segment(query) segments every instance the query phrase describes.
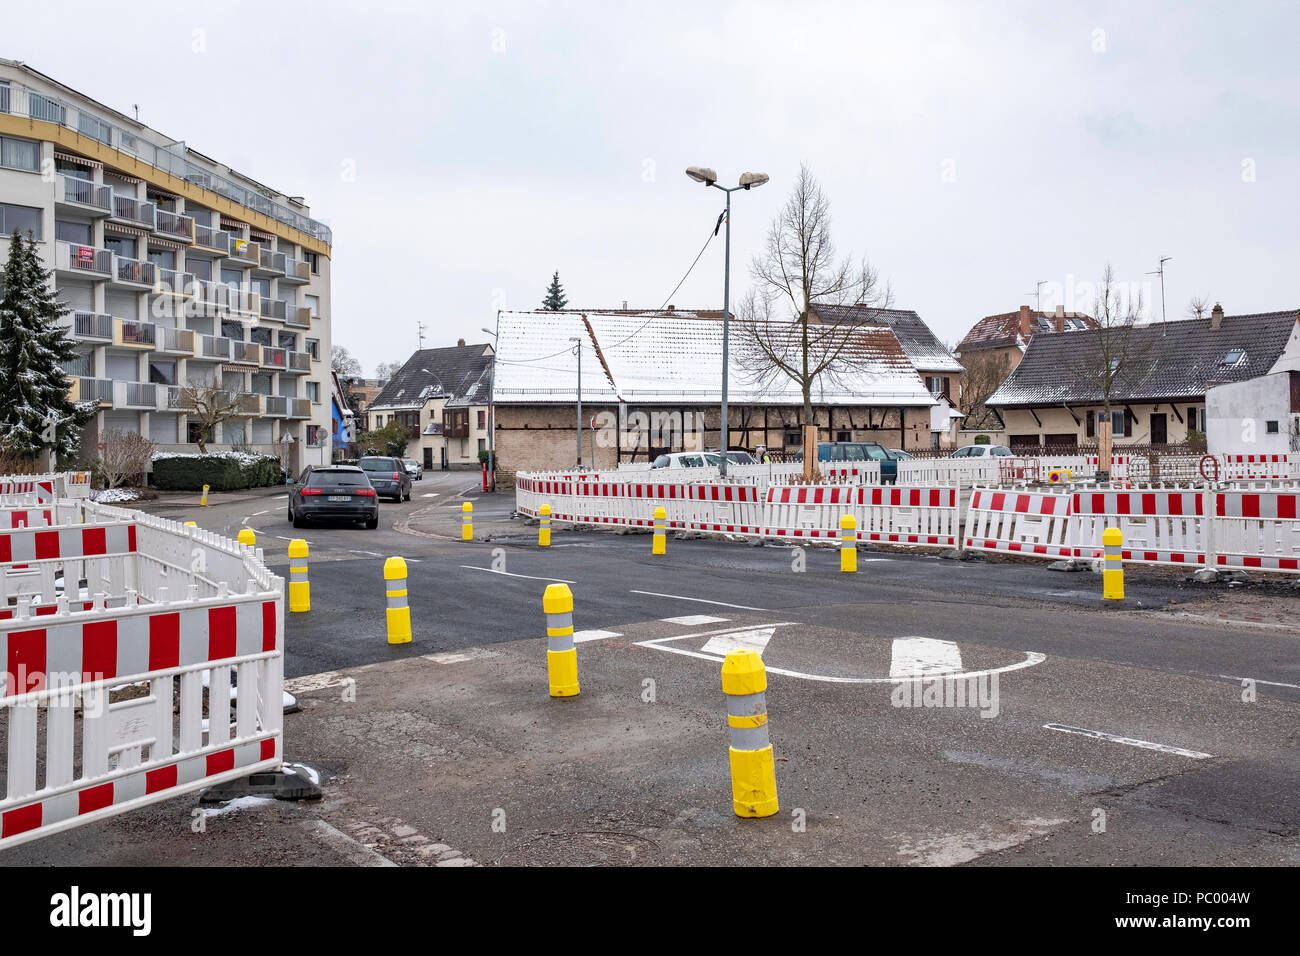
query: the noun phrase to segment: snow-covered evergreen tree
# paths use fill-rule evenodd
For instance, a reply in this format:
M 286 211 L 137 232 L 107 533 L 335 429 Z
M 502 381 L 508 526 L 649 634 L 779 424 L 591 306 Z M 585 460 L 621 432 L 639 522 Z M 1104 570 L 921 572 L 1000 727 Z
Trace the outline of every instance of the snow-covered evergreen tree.
M 0 298 L 0 438 L 9 452 L 33 459 L 48 450 L 65 459 L 73 457 L 80 446 L 82 428 L 94 415 L 95 403 L 73 403 L 69 397 L 70 382 L 63 367 L 78 356 L 72 341 L 58 325 L 58 319 L 69 311 L 53 289 L 51 270 L 45 269 L 30 233 L 25 242 L 16 230 L 10 238 L 9 253 L 3 272 L 3 294 Z
M 556 271 L 541 306 L 541 310 L 550 311 L 558 311 L 563 309 L 567 306 L 568 302 Z

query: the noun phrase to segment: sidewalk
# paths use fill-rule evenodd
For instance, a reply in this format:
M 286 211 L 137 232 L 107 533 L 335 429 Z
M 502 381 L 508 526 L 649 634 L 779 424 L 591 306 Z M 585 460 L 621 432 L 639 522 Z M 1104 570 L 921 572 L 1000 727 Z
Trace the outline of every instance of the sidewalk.
M 287 494 L 288 487 L 282 484 L 267 487 L 244 489 L 228 492 L 210 492 L 208 496 L 208 506 L 217 506 L 257 500 Z M 157 490 L 157 500 L 135 502 L 131 505 L 138 505 L 143 510 L 150 511 L 175 507 L 191 507 L 200 506 L 202 496 L 201 492 Z

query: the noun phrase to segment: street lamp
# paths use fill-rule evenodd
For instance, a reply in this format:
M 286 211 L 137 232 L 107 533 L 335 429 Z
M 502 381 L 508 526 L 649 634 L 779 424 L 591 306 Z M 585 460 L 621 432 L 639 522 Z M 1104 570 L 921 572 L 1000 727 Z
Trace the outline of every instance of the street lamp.
M 480 327 L 482 331 L 492 336 L 494 340 L 494 352 L 491 369 L 489 376 L 489 419 L 488 470 L 491 480 L 492 488 L 495 492 L 495 447 L 494 443 L 495 431 L 495 368 L 496 356 L 495 352 L 499 343 L 499 331 L 495 332 L 484 327 Z M 498 329 L 500 312 L 498 310 Z
M 582 468 L 582 447 L 581 443 L 582 421 L 581 374 L 582 341 L 580 337 L 569 337 L 568 342 L 577 343 L 575 350 L 578 358 L 577 417 L 577 468 Z
M 724 269 L 724 314 L 723 337 L 721 416 L 721 445 L 720 478 L 726 478 L 728 469 L 728 372 L 729 350 L 729 293 L 731 193 L 741 189 L 748 190 L 770 181 L 767 174 L 748 172 L 741 174 L 738 186 L 725 187 L 718 185 L 716 172 L 710 168 L 692 166 L 687 168 L 686 173 L 690 178 L 705 185 L 720 189 L 727 195 L 725 220 L 727 228 L 726 233 Z

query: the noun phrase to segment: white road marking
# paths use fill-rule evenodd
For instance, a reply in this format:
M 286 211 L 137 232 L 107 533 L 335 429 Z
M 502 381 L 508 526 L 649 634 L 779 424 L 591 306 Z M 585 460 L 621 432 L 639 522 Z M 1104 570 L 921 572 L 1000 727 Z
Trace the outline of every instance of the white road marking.
M 441 664 L 450 664 L 498 656 L 496 652 L 478 648 L 470 648 L 463 651 L 444 652 L 422 655 L 422 659 Z
M 378 553 L 366 550 L 348 549 L 350 553 L 374 557 L 378 557 L 383 556 Z
M 290 496 L 286 493 L 287 494 L 276 495 L 271 497 L 277 500 L 287 499 Z
M 301 828 L 314 835 L 323 843 L 357 866 L 378 867 L 394 867 L 398 865 L 371 848 L 367 847 L 323 820 L 313 819 L 300 823 Z
M 1170 754 L 1188 757 L 1194 759 L 1202 759 L 1211 758 L 1210 754 L 1133 738 L 1115 735 L 1104 732 L 1091 730 L 1052 723 L 1043 725 L 1045 729 L 1083 736 Z
M 425 493 L 420 496 L 423 498 L 431 498 L 438 497 L 440 493 Z
M 1300 689 L 1300 685 L 1288 683 L 1267 680 L 1226 675 L 1219 675 L 1219 677 L 1225 679 L 1238 682 L 1248 680 L 1252 681 L 1253 683 L 1295 689 Z
M 890 676 L 897 678 L 940 675 L 960 672 L 962 668 L 960 651 L 956 643 L 922 637 L 895 638 L 892 643 Z
M 685 616 L 661 619 L 662 622 L 682 626 L 696 626 L 717 623 L 725 623 L 729 619 L 705 615 L 689 615 Z
M 662 597 L 698 603 L 702 603 L 730 608 L 748 610 L 767 612 L 768 609 L 734 604 L 691 597 L 654 592 L 649 592 L 637 590 L 630 590 L 629 593 L 633 593 L 645 595 Z
M 753 650 L 761 655 L 773 635 L 777 625 L 771 625 L 738 629 L 712 637 L 701 649 L 701 652 L 725 655 L 731 651 L 741 649 Z
M 576 631 L 573 636 L 574 643 L 578 643 L 621 637 L 621 633 L 604 630 L 595 629 L 589 630 Z
M 459 566 L 465 569 L 480 571 L 518 578 L 570 584 L 577 584 L 577 582 L 568 580 L 551 577 L 538 577 L 513 573 L 475 566 Z
M 262 510 L 264 511 L 255 512 L 252 516 L 259 516 L 264 515 L 270 513 L 269 510 Z

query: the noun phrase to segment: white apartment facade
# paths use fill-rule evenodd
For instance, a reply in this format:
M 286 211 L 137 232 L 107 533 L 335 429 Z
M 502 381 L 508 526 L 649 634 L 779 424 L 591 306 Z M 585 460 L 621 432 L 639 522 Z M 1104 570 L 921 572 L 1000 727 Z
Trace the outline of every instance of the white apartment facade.
M 215 384 L 239 393 L 237 415 L 219 426 L 208 450 L 240 448 L 284 455 L 292 469 L 331 461 L 330 268 L 332 234 L 298 198 L 276 192 L 23 65 L 0 58 L 0 268 L 16 227 L 25 237 L 30 229 L 69 313 L 63 320 L 80 356 L 69 370 L 75 400 L 98 402 L 98 411 L 83 440 L 83 456 L 93 459 L 99 435 L 110 428 L 137 431 L 165 450 L 196 451 L 197 425 L 183 389 Z

